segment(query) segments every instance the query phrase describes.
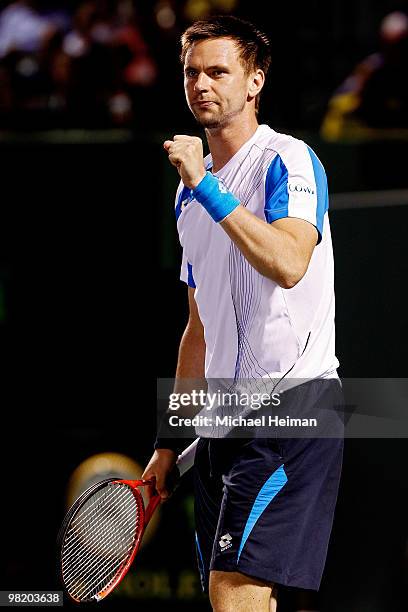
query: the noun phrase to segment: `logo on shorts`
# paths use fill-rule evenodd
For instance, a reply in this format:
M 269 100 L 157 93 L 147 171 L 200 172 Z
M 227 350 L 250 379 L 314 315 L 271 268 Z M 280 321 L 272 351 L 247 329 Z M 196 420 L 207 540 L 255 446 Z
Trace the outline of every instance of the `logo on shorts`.
M 219 544 L 222 552 L 232 547 L 232 542 L 231 544 L 232 536 L 228 533 L 220 537 Z

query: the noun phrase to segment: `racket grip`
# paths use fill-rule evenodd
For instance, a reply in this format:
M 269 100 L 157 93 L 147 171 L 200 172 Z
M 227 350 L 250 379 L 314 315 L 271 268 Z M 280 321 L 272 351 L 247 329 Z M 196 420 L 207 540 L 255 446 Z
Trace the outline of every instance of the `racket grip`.
M 193 466 L 195 457 L 196 450 L 199 439 L 198 437 L 194 442 L 187 447 L 179 456 L 176 463 L 180 476 L 182 476 Z

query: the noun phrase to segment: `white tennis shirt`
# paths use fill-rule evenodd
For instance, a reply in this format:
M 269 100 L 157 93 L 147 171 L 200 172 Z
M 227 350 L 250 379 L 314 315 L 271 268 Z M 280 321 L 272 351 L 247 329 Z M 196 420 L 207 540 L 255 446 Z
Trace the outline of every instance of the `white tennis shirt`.
M 328 215 L 328 194 L 325 170 L 315 154 L 303 141 L 276 132 L 266 125 L 260 125 L 254 134 L 216 175 L 250 212 L 268 223 L 287 217 L 301 218 L 313 224 L 319 232 L 319 242 L 315 248 L 306 274 L 297 285 L 289 289 L 283 289 L 275 282 L 259 274 L 248 262 L 219 224 L 215 223 L 203 207 L 193 198 L 191 190 L 180 183 L 176 196 L 176 212 L 178 232 L 183 251 L 181 279 L 193 287 L 200 317 L 204 327 L 206 347 L 205 378 L 247 379 L 288 377 L 294 379 L 327 378 L 336 377 L 338 364 L 335 354 L 335 314 L 333 253 Z M 210 154 L 204 159 L 207 170 L 213 166 Z

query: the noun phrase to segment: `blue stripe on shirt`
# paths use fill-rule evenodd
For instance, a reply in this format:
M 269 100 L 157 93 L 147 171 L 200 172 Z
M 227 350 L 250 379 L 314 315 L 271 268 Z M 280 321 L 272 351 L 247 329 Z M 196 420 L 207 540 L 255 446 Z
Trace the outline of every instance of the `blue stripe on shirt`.
M 175 209 L 176 221 L 178 220 L 182 211 L 182 205 L 184 201 L 189 199 L 191 195 L 191 190 L 184 186 L 179 196 Z
M 187 263 L 187 267 L 188 277 L 187 282 L 189 287 L 194 288 L 196 288 L 195 279 L 194 281 L 193 273 L 193 269 L 191 264 L 189 263 Z
M 319 243 L 323 232 L 324 215 L 328 210 L 328 190 L 326 174 L 322 164 L 312 149 L 308 145 L 307 148 L 312 162 L 316 186 L 317 194 L 316 226 L 319 233 Z
M 265 204 L 264 211 L 266 220 L 269 223 L 288 216 L 288 206 L 289 198 L 287 185 L 288 179 L 288 171 L 280 156 L 277 154 L 269 166 L 266 177 L 265 186 Z

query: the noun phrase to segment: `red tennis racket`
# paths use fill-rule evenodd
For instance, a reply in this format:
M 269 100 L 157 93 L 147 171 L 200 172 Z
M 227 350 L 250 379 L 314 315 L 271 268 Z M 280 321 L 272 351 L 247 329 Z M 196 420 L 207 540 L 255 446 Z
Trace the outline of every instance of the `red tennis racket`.
M 76 501 L 67 513 L 61 528 L 58 539 L 60 575 L 65 591 L 71 599 L 78 603 L 103 600 L 121 582 L 128 571 L 137 553 L 145 530 L 161 499 L 157 492 L 153 493 L 146 508 L 140 488 L 154 484 L 151 480 L 124 480 L 109 478 L 89 487 Z M 197 439 L 178 457 L 176 472 L 177 477 L 181 476 L 193 465 Z

